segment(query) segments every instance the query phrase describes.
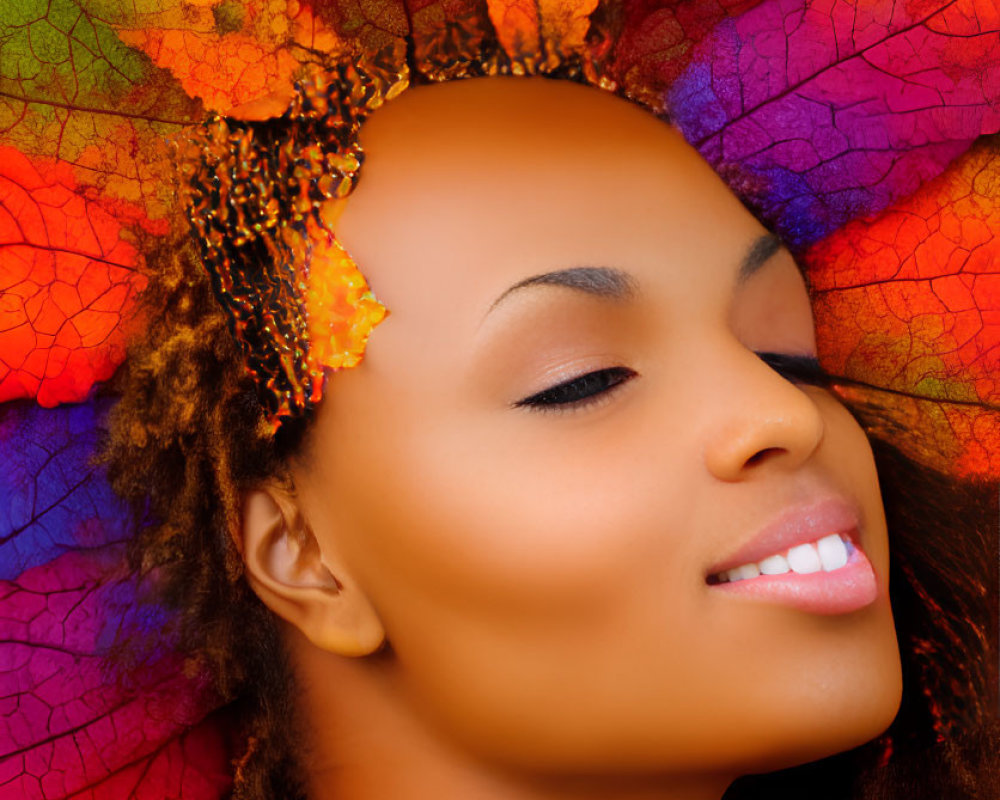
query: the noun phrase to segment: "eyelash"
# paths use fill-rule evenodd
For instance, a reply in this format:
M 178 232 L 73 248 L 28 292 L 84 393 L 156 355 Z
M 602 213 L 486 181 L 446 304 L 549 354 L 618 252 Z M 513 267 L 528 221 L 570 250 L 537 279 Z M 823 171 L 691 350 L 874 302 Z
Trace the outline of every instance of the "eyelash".
M 588 373 L 556 385 L 514 403 L 514 407 L 526 407 L 543 411 L 578 409 L 599 401 L 601 397 L 614 390 L 638 374 L 626 367 L 612 367 Z M 830 384 L 831 376 L 822 369 L 817 358 L 811 356 L 764 352 L 757 352 L 758 357 L 784 377 L 793 382 L 825 387 Z
M 543 411 L 578 409 L 598 401 L 605 395 L 637 375 L 634 371 L 624 367 L 612 367 L 585 374 L 546 389 L 515 403 L 514 407 L 526 407 Z
M 778 373 L 794 383 L 802 383 L 822 387 L 828 387 L 832 381 L 832 376 L 822 368 L 817 358 L 813 356 L 766 352 L 757 352 L 756 355 Z

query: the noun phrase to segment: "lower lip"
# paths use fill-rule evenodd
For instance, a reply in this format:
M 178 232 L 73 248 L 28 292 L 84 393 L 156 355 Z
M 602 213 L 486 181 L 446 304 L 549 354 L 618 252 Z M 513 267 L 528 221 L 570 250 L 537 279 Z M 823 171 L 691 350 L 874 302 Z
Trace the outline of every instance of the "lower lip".
M 809 613 L 829 615 L 843 614 L 858 610 L 871 604 L 879 597 L 875 573 L 868 559 L 860 549 L 854 549 L 845 565 L 839 569 L 829 572 L 822 571 L 806 574 L 790 572 L 779 575 L 764 575 L 754 578 L 711 585 L 713 590 L 737 596 L 789 606 Z

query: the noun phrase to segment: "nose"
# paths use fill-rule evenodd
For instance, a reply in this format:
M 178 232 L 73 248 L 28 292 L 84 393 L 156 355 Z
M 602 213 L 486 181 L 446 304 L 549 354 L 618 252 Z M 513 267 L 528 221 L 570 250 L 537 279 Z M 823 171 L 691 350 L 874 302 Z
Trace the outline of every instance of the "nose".
M 706 405 L 704 461 L 709 472 L 719 479 L 730 482 L 743 480 L 767 467 L 793 470 L 809 459 L 819 446 L 825 431 L 824 417 L 815 399 L 741 345 L 738 351 L 719 367 L 724 378 L 714 396 L 716 401 Z

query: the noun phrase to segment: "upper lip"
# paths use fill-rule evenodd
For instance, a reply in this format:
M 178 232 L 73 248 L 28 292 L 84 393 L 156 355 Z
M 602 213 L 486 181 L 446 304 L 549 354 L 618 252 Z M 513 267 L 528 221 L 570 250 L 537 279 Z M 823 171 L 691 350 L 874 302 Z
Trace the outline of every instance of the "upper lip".
M 708 575 L 712 576 L 741 565 L 758 561 L 796 546 L 811 542 L 833 533 L 850 535 L 856 547 L 860 545 L 855 534 L 860 524 L 859 514 L 855 505 L 842 497 L 825 497 L 784 509 L 764 525 L 737 550 L 710 568 Z

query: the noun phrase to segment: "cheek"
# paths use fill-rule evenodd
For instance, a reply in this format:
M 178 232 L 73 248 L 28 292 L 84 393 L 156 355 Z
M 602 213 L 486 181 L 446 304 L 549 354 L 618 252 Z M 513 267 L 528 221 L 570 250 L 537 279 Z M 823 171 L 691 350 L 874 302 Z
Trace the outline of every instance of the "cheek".
M 704 578 L 691 564 L 689 522 L 679 511 L 690 492 L 690 469 L 669 472 L 680 457 L 664 458 L 664 447 L 639 430 L 628 432 L 609 424 L 596 436 L 594 419 L 575 427 L 573 421 L 524 417 L 516 426 L 464 425 L 461 417 L 418 425 L 398 414 L 381 422 L 379 437 L 394 444 L 390 457 L 354 470 L 352 482 L 335 490 L 348 536 L 346 555 L 382 619 L 408 680 L 420 685 L 414 695 L 434 698 L 429 713 L 446 713 L 461 698 L 500 725 L 506 708 L 558 708 L 553 686 L 563 687 L 567 703 L 608 691 L 623 668 L 643 660 L 669 661 L 649 653 L 650 631 L 660 632 L 655 648 L 697 636 L 691 607 Z M 456 712 L 455 726 L 468 723 L 468 708 Z M 650 451 L 658 451 L 660 466 L 652 469 Z
M 651 568 L 671 527 L 658 501 L 653 509 L 640 455 L 620 443 L 567 429 L 562 437 L 538 436 L 538 420 L 526 420 L 523 431 L 472 424 L 467 428 L 454 420 L 447 428 L 401 423 L 392 438 L 396 443 L 391 461 L 379 470 L 376 497 L 364 486 L 357 486 L 350 501 L 362 510 L 352 522 L 357 531 L 352 557 L 375 593 L 384 586 L 394 607 L 412 608 L 414 603 L 457 607 L 462 614 L 522 618 L 529 611 L 536 625 L 549 618 L 553 625 L 571 624 L 607 605 L 607 588 L 627 580 L 636 584 Z M 673 483 L 668 476 L 660 476 L 666 487 Z

